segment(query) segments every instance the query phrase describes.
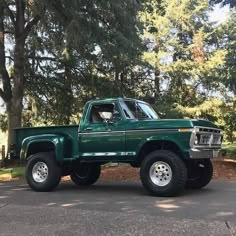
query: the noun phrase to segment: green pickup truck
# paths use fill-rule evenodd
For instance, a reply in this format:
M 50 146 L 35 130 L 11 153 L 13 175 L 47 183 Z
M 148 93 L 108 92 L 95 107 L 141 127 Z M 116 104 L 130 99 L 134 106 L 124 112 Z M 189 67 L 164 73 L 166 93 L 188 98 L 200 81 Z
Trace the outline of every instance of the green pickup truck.
M 140 177 L 143 185 L 151 195 L 162 196 L 174 196 L 178 194 L 185 188 L 202 188 L 210 182 L 213 174 L 213 167 L 210 159 L 216 157 L 221 147 L 223 132 L 215 125 L 207 120 L 167 119 L 160 119 L 151 106 L 146 102 L 134 99 L 122 98 L 110 98 L 93 100 L 86 103 L 82 117 L 79 125 L 26 128 L 15 129 L 15 155 L 26 161 L 26 181 L 34 191 L 49 191 L 54 189 L 59 183 L 62 176 L 70 175 L 73 182 L 78 185 L 92 185 L 98 180 L 101 170 L 101 165 L 111 162 L 129 163 L 132 167 L 140 167 Z

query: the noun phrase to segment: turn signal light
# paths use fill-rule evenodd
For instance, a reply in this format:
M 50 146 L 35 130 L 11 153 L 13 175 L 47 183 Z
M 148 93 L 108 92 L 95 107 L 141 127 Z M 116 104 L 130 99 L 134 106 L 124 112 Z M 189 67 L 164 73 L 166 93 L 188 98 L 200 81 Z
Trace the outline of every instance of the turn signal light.
M 190 128 L 183 128 L 178 130 L 180 131 L 178 132 L 192 132 L 194 130 Z

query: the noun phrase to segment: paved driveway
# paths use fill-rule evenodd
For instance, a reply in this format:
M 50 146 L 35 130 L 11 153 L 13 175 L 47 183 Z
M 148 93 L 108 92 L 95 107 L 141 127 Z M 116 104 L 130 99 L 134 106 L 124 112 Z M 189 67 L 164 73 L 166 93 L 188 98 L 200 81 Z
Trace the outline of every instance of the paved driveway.
M 185 236 L 202 235 L 222 235 L 236 236 L 236 182 L 224 181 L 212 181 L 207 188 L 200 190 L 188 190 L 181 196 L 174 198 L 161 198 L 148 196 L 139 182 L 99 182 L 95 185 L 88 188 L 79 188 L 70 182 L 62 182 L 55 192 L 45 193 L 38 193 L 30 190 L 24 182 L 16 181 L 18 182 L 0 182 L 0 235 L 66 235 L 122 235 L 158 235 L 162 236 L 171 235 Z

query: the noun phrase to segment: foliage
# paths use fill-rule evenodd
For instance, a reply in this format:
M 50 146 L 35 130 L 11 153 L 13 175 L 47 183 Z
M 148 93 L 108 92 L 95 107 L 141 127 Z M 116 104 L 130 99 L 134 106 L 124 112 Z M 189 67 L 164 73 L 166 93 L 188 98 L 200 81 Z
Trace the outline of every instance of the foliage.
M 223 36 L 222 37 L 220 41 L 220 45 L 221 47 L 226 49 L 225 63 L 224 63 L 223 67 L 219 68 L 220 72 L 220 78 L 222 82 L 226 87 L 229 91 L 231 91 L 235 96 L 236 94 L 236 12 L 232 12 L 228 20 L 221 26 L 219 30 L 219 34 Z
M 1 131 L 6 132 L 7 130 L 7 118 L 6 114 L 0 114 L 0 130 L 3 130 Z
M 210 3 L 214 5 L 215 4 L 219 4 L 220 2 L 223 6 L 228 5 L 232 8 L 235 7 L 236 7 L 236 3 L 235 0 L 210 0 Z
M 208 119 L 225 127 L 225 137 L 233 143 L 235 135 L 235 109 L 236 65 L 235 60 L 236 50 L 236 16 L 233 10 L 230 19 L 222 25 L 216 26 L 209 22 L 208 14 L 214 3 L 228 4 L 233 8 L 235 1 L 225 0 L 212 0 L 210 6 L 208 0 L 154 0 L 138 1 L 128 0 L 106 1 L 60 0 L 42 1 L 12 0 L 0 0 L 0 30 L 5 35 L 0 41 L 0 80 L 4 84 L 0 90 L 0 95 L 4 100 L 7 113 L 0 116 L 1 128 L 12 130 L 15 126 L 9 126 L 12 117 L 19 117 L 12 123 L 20 125 L 21 117 L 23 126 L 31 126 L 78 123 L 85 102 L 96 97 L 108 97 L 123 96 L 139 98 L 151 103 L 157 111 L 161 118 L 182 118 L 187 117 Z M 19 29 L 23 30 L 24 42 L 19 41 L 21 35 L 16 33 Z M 22 17 L 18 24 L 13 24 L 20 13 Z M 17 3 L 22 3 L 21 7 L 17 7 Z M 18 42 L 21 42 L 20 54 Z
M 143 60 L 149 63 L 150 79 L 152 83 L 151 89 L 152 93 L 145 94 L 144 98 L 153 104 L 161 118 L 197 118 L 206 119 L 218 124 L 225 129 L 225 138 L 233 143 L 235 132 L 235 101 L 228 91 L 233 91 L 235 76 L 234 77 L 235 54 L 234 50 L 236 44 L 233 40 L 235 27 L 234 20 L 229 20 L 226 27 L 224 25 L 217 28 L 208 21 L 208 12 L 210 8 L 207 0 L 203 1 L 163 1 L 159 2 L 150 0 L 146 5 L 145 10 L 139 15 L 144 24 L 144 30 L 143 39 L 146 44 L 147 49 L 143 56 Z
M 102 89 L 104 84 L 108 80 L 106 89 L 118 87 L 119 91 L 124 90 L 123 78 L 130 75 L 130 67 L 137 64 L 142 45 L 138 33 L 142 30 L 136 15 L 141 6 L 138 2 L 132 0 L 104 1 L 64 1 L 37 1 L 15 0 L 7 1 L 1 0 L 0 8 L 1 20 L 0 24 L 2 33 L 6 35 L 1 42 L 0 68 L 5 68 L 0 72 L 3 83 L 3 90 L 0 89 L 0 95 L 5 102 L 8 114 L 8 130 L 21 125 L 21 118 L 23 114 L 23 125 L 28 126 L 45 123 L 54 124 L 67 124 L 73 121 L 75 114 L 82 110 L 81 103 L 85 98 L 96 96 L 99 92 L 94 85 L 94 80 Z M 12 46 L 5 50 L 7 42 L 11 42 Z M 117 89 L 114 89 L 114 93 L 118 94 Z M 13 78 L 13 84 L 9 81 Z M 77 115 L 74 120 L 78 121 Z M 8 65 L 9 70 L 5 70 Z
M 235 102 L 234 100 L 226 102 L 225 103 L 222 99 L 216 98 L 212 98 L 205 101 L 199 105 L 197 106 L 191 107 L 177 106 L 176 110 L 183 114 L 184 118 L 193 118 L 206 119 L 211 121 L 217 124 L 224 129 L 224 133 L 225 139 L 233 143 L 236 137 L 236 121 Z
M 223 146 L 222 155 L 226 157 L 235 158 L 236 158 L 236 145 L 235 143 L 233 144 L 226 144 Z
M 147 49 L 143 56 L 144 61 L 150 64 L 150 77 L 153 82 L 152 91 L 155 99 L 152 101 L 158 109 L 163 117 L 172 116 L 181 116 L 175 109 L 169 109 L 171 103 L 172 108 L 178 105 L 191 107 L 199 105 L 209 96 L 209 92 L 215 89 L 218 89 L 219 83 L 217 79 L 219 74 L 217 69 L 223 65 L 226 52 L 224 49 L 215 46 L 215 40 L 216 34 L 212 25 L 208 22 L 207 12 L 209 8 L 207 0 L 201 1 L 162 1 L 161 3 L 150 0 L 147 5 L 145 11 L 140 14 L 142 20 L 145 28 L 143 38 L 146 43 Z M 159 3 L 161 7 L 158 8 Z
M 224 107 L 224 110 L 226 110 L 223 117 L 224 118 L 225 126 L 224 125 L 225 129 L 225 132 L 229 141 L 232 143 L 235 141 L 236 141 L 236 113 L 234 108 L 234 111 L 230 111 L 229 109 L 225 109 Z
M 25 169 L 24 167 L 13 167 L 15 168 L 5 169 L 0 169 L 0 179 L 2 178 L 6 179 L 8 176 L 9 180 L 11 178 L 15 178 L 20 177 L 24 175 Z
M 142 46 L 141 41 L 138 35 L 138 27 L 140 25 L 136 18 L 137 12 L 141 6 L 131 1 L 120 0 L 115 2 L 111 1 L 96 1 L 92 3 L 84 1 L 73 1 L 72 5 L 66 3 L 60 7 L 64 7 L 63 16 L 66 20 L 71 19 L 70 25 L 58 20 L 57 11 L 53 16 L 50 11 L 46 12 L 45 17 L 39 24 L 39 28 L 33 32 L 29 40 L 27 51 L 29 55 L 29 60 L 27 66 L 26 100 L 27 106 L 25 110 L 26 121 L 25 125 L 30 126 L 40 124 L 61 124 L 78 123 L 80 113 L 86 100 L 96 97 L 109 96 L 117 96 L 123 93 L 129 94 L 134 85 L 130 86 L 131 74 L 131 67 L 137 64 Z M 46 23 L 51 21 L 51 26 Z

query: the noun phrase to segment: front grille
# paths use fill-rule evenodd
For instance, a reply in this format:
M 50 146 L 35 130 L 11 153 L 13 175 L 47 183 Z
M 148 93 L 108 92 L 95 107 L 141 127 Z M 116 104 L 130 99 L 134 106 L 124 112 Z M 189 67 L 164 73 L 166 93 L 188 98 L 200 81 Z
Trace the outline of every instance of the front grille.
M 221 145 L 222 141 L 222 136 L 220 135 L 215 135 L 213 136 L 212 145 Z
M 197 128 L 196 136 L 196 140 L 195 144 L 196 146 L 211 147 L 220 147 L 222 143 L 223 136 L 222 135 L 221 130 L 217 129 L 209 128 L 204 128 L 198 127 L 200 128 Z
M 198 141 L 199 145 L 209 145 L 211 140 L 211 134 L 198 134 L 197 137 L 198 137 Z

